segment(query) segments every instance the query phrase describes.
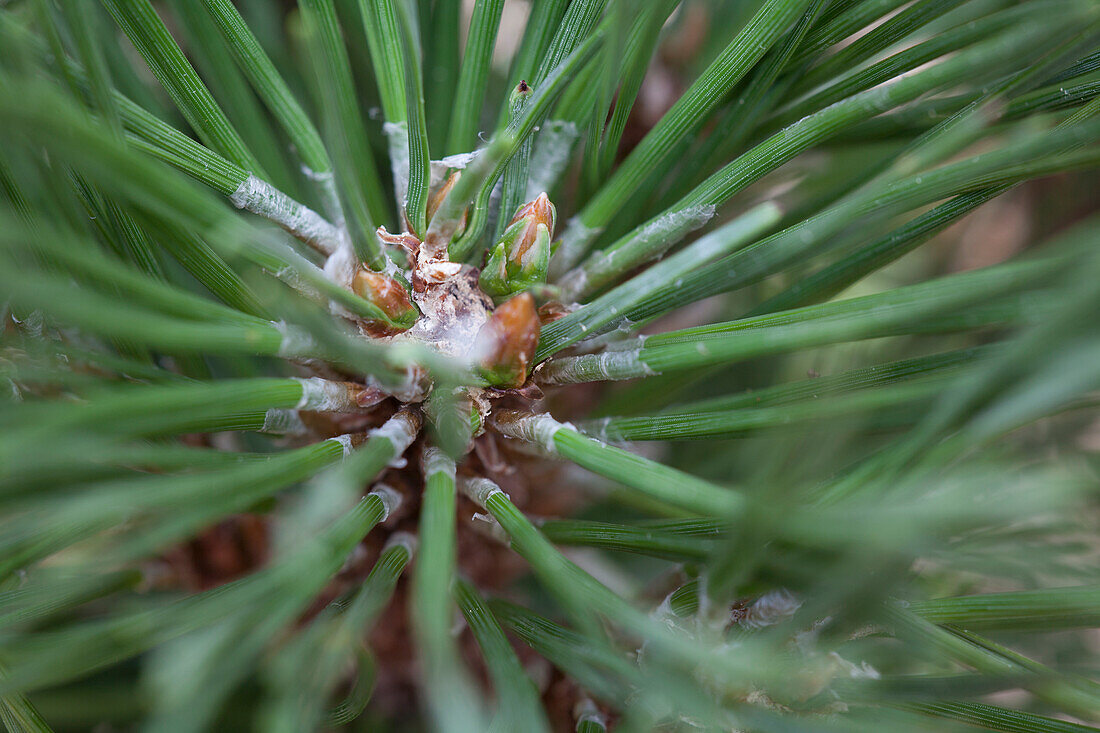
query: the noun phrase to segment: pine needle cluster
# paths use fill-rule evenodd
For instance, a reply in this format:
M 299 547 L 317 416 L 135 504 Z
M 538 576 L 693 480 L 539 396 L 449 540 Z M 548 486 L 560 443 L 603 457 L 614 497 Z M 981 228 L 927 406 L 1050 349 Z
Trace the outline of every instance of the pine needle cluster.
M 1100 138 L 1100 8 L 1094 0 L 511 0 L 10 0 L 0 5 L 0 718 L 10 731 L 641 731 L 1091 731 L 1100 721 L 1100 576 L 1097 571 L 1100 339 L 1100 214 L 1095 213 Z

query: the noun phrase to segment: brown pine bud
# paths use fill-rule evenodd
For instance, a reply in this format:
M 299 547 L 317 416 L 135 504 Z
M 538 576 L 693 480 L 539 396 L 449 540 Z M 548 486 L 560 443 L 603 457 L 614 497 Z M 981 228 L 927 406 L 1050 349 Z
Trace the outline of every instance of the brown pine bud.
M 379 307 L 394 324 L 404 328 L 410 328 L 419 314 L 403 286 L 391 277 L 365 268 L 360 268 L 353 277 L 352 288 L 355 294 Z
M 540 324 L 533 297 L 527 293 L 521 293 L 498 306 L 480 330 L 475 341 L 473 353 L 482 374 L 492 385 L 504 388 L 516 388 L 522 386 L 527 378 L 529 368 L 538 344 Z

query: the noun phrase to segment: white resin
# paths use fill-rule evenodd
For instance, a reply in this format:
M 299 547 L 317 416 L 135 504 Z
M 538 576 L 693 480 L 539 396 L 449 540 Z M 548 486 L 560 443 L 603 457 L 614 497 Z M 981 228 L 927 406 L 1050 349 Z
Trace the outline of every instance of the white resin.
M 440 186 L 445 180 L 451 170 L 463 170 L 481 154 L 482 148 L 471 152 L 451 155 L 438 160 L 430 161 L 430 186 L 434 188 Z
M 662 214 L 636 230 L 623 244 L 615 249 L 593 253 L 582 266 L 562 278 L 563 294 L 570 299 L 577 299 L 588 293 L 590 287 L 603 285 L 607 275 L 620 269 L 633 267 L 643 262 L 658 258 L 690 232 L 703 226 L 715 215 L 714 205 L 698 205 Z M 626 262 L 623 266 L 616 263 L 626 258 Z

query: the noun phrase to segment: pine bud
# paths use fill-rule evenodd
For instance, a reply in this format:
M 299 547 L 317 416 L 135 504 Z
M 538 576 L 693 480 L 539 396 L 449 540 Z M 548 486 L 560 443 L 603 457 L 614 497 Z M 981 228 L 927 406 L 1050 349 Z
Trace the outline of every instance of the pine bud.
M 555 223 L 556 211 L 546 194 L 542 192 L 535 200 L 521 206 L 500 239 L 491 252 L 480 279 L 482 289 L 488 294 L 500 297 L 523 291 L 546 280 L 551 252 L 550 244 Z
M 532 95 L 533 90 L 526 80 L 521 80 L 512 90 L 509 96 L 509 107 L 515 117 L 520 112 L 527 99 Z
M 527 293 L 521 293 L 498 306 L 478 333 L 472 353 L 477 361 L 482 374 L 492 385 L 504 388 L 516 388 L 522 386 L 527 378 L 529 366 L 538 344 L 540 324 L 533 297 Z
M 352 282 L 352 288 L 355 294 L 379 307 L 392 321 L 407 328 L 413 324 L 418 316 L 418 312 L 407 291 L 401 284 L 389 276 L 361 267 L 356 273 Z

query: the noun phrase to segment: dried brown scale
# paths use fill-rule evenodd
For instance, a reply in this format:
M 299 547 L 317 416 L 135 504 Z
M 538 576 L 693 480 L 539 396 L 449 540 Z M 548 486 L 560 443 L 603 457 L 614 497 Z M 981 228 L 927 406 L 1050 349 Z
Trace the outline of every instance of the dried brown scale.
M 538 307 L 538 312 L 541 324 L 544 325 L 555 321 L 569 314 L 574 309 L 557 301 L 549 301 Z
M 420 247 L 420 240 L 407 231 L 400 234 L 391 234 L 383 227 L 379 227 L 376 234 L 380 241 L 387 245 L 399 247 L 409 255 L 409 268 L 413 267 L 415 263 L 414 258 Z
M 230 516 L 202 531 L 192 539 L 166 552 L 162 558 L 166 567 L 175 580 L 175 585 L 182 586 L 192 591 L 201 591 L 216 587 L 251 573 L 260 567 L 267 561 L 269 553 L 269 537 L 268 524 L 264 517 L 254 514 L 240 514 Z
M 474 440 L 473 451 L 486 470 L 498 474 L 508 469 L 509 465 L 502 457 L 493 433 L 487 433 Z
M 364 409 L 378 404 L 390 396 L 380 388 L 368 386 L 358 386 L 353 398 L 357 406 Z
M 291 360 L 292 364 L 299 368 L 299 373 L 304 376 L 319 377 L 333 381 L 348 381 L 354 379 L 354 375 L 347 371 L 339 368 L 319 359 L 310 359 L 301 358 Z
M 348 434 L 364 434 L 375 428 L 379 427 L 396 412 L 396 405 L 391 401 L 386 404 L 379 404 L 377 408 L 369 412 L 359 413 L 329 413 L 301 410 L 299 414 L 303 422 L 319 437 L 323 439 Z

